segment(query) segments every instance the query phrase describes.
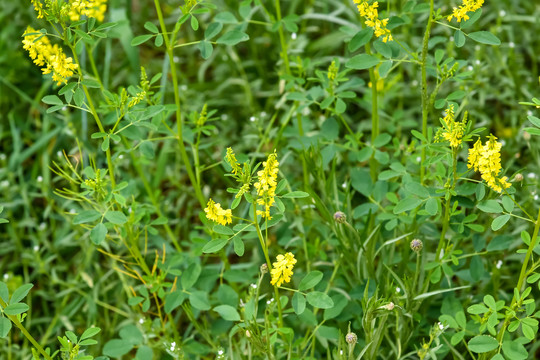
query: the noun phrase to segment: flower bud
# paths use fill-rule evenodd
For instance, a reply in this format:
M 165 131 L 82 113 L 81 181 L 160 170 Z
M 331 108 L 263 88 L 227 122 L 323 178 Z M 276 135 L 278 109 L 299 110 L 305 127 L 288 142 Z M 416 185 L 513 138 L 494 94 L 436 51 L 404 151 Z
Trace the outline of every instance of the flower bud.
M 336 211 L 333 216 L 335 221 L 340 224 L 342 224 L 346 222 L 346 217 L 345 213 L 341 212 L 342 211 Z
M 357 343 L 357 335 L 355 333 L 351 332 L 346 335 L 345 339 L 348 344 L 353 345 Z
M 423 244 L 421 240 L 417 239 L 413 239 L 410 243 L 410 247 L 414 252 L 418 253 L 422 250 L 423 246 Z
M 395 305 L 393 302 L 392 302 L 388 303 L 388 304 L 384 306 L 386 310 L 389 310 L 390 311 L 394 309 Z
M 263 263 L 260 267 L 260 271 L 263 275 L 267 273 L 268 273 L 268 265 L 265 263 Z
M 523 137 L 525 141 L 529 141 L 531 138 L 531 134 L 525 131 L 523 133 Z
M 516 174 L 514 178 L 514 182 L 521 182 L 523 179 L 523 175 L 521 173 L 517 173 L 519 174 Z

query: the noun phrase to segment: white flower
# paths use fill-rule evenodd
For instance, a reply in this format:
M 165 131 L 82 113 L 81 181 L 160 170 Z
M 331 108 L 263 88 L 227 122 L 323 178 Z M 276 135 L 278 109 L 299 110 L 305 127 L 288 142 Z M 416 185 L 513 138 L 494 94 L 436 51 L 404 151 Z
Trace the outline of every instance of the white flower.
M 37 182 L 41 183 L 43 181 L 43 177 L 41 176 L 39 176 L 36 178 Z
M 297 34 L 296 33 L 292 33 L 291 36 L 292 40 L 295 40 L 297 38 Z
M 255 122 L 256 121 L 256 117 L 255 116 L 252 116 L 248 119 L 252 122 Z
M 496 268 L 499 269 L 502 267 L 503 263 L 503 261 L 501 260 L 499 260 L 496 265 Z

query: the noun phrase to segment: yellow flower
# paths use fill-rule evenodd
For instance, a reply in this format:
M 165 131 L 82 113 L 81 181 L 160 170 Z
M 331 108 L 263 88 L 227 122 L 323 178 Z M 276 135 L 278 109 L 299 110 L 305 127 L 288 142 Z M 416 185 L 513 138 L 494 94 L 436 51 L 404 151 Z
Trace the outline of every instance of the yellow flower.
M 218 224 L 225 225 L 232 223 L 232 214 L 231 209 L 222 209 L 220 204 L 215 202 L 211 199 L 208 200 L 207 206 L 204 210 L 208 219 L 218 223 Z
M 232 148 L 230 146 L 227 150 L 226 157 L 225 155 L 226 160 L 232 168 L 231 172 L 235 175 L 237 175 L 241 172 L 241 168 L 235 156 L 235 154 Z
M 104 15 L 107 9 L 107 0 L 70 0 L 69 5 L 68 15 L 71 21 L 76 21 L 80 20 L 82 16 L 92 17 L 101 22 L 104 20 Z
M 451 147 L 456 148 L 462 143 L 462 139 L 465 128 L 466 117 L 464 117 L 462 122 L 455 121 L 454 109 L 454 105 L 450 103 L 450 105 L 446 110 L 446 114 L 442 121 L 443 127 L 438 130 L 437 135 L 437 139 L 441 139 L 445 140 L 449 142 Z
M 383 42 L 392 41 L 393 39 L 390 31 L 387 26 L 389 19 L 379 19 L 378 14 L 378 2 L 376 1 L 371 5 L 365 0 L 353 0 L 356 5 L 361 16 L 365 17 L 365 24 L 370 27 L 373 28 L 374 32 L 377 37 L 383 37 Z
M 53 80 L 57 82 L 57 85 L 67 82 L 67 78 L 73 76 L 74 72 L 78 67 L 78 65 L 73 63 L 73 59 L 70 57 L 66 57 L 62 49 L 56 44 L 53 47 L 47 37 L 36 34 L 36 35 L 23 36 L 23 48 L 28 51 L 35 64 L 43 67 L 42 70 L 43 74 L 47 74 L 52 73 Z M 38 32 L 30 27 L 28 27 L 24 34 L 35 33 Z
M 274 203 L 275 192 L 277 185 L 277 179 L 279 162 L 277 160 L 277 153 L 274 151 L 263 164 L 263 170 L 257 172 L 258 180 L 254 185 L 257 191 L 258 196 L 257 201 L 258 205 L 264 206 L 264 210 L 257 210 L 257 214 L 270 220 L 271 219 L 270 212 L 271 207 Z
M 468 168 L 474 168 L 475 171 L 479 171 L 483 180 L 495 191 L 501 193 L 503 189 L 509 188 L 511 185 L 507 180 L 506 176 L 499 178 L 498 176 L 502 169 L 501 162 L 500 151 L 502 147 L 501 143 L 496 141 L 497 137 L 490 135 L 487 142 L 483 146 L 480 140 L 477 141 L 472 149 L 469 149 Z
M 447 17 L 447 20 L 450 21 L 455 17 L 458 22 L 469 19 L 468 12 L 473 12 L 481 8 L 485 0 L 462 0 L 462 5 L 458 7 L 453 7 L 453 13 Z
M 284 282 L 289 283 L 293 274 L 293 268 L 297 261 L 292 253 L 289 252 L 283 255 L 279 254 L 276 258 L 276 262 L 273 263 L 273 267 L 271 270 L 271 284 L 279 286 Z
M 44 18 L 44 15 L 47 15 L 40 0 L 31 0 L 31 2 L 34 6 L 35 11 L 38 13 L 37 18 Z

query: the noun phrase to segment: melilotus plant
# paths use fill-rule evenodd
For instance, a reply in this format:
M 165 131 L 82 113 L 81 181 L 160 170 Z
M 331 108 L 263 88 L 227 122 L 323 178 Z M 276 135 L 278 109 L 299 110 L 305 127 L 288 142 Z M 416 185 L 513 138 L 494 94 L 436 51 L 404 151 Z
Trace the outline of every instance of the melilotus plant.
M 347 1 L 198 1 L 32 0 L 24 5 L 13 2 L 0 9 L 0 19 L 10 17 L 18 30 L 20 52 L 0 51 L 0 84 L 11 96 L 0 97 L 0 107 L 8 103 L 7 121 L 0 123 L 2 150 L 0 154 L 1 220 L 0 285 L 0 354 L 8 359 L 355 359 L 525 359 L 535 357 L 539 314 L 535 297 L 540 283 L 538 181 L 540 120 L 535 113 L 540 100 L 520 103 L 532 109 L 526 116 L 517 101 L 530 98 L 531 79 L 538 79 L 536 55 L 539 44 L 529 28 L 540 15 L 533 2 L 465 0 Z M 12 26 L 2 30 L 2 39 L 11 39 Z

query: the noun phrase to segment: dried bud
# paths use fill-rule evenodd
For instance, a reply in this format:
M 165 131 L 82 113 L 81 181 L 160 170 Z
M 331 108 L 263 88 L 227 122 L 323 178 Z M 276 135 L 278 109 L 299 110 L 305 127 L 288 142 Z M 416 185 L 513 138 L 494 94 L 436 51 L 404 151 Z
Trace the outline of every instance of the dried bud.
M 334 217 L 333 215 L 335 221 L 340 224 L 342 224 L 346 222 L 346 217 L 345 213 L 341 212 L 342 211 L 337 211 L 336 213 L 335 211 Z
M 263 275 L 267 273 L 268 273 L 268 265 L 265 263 L 263 263 L 260 267 L 260 271 Z
M 247 331 L 245 333 L 246 337 L 250 338 L 251 336 L 251 334 L 249 330 L 245 330 Z
M 410 249 L 417 253 L 418 253 L 422 250 L 423 246 L 423 244 L 421 240 L 417 239 L 413 239 L 410 244 Z
M 386 310 L 389 310 L 390 311 L 394 309 L 395 305 L 393 302 L 392 302 L 388 303 L 388 304 L 384 306 Z
M 525 131 L 523 133 L 523 137 L 525 141 L 529 141 L 531 138 L 531 134 Z
M 516 174 L 514 178 L 514 182 L 521 182 L 523 179 L 523 175 L 521 173 L 517 173 L 519 174 Z
M 357 343 L 357 335 L 354 333 L 351 332 L 346 335 L 345 339 L 348 344 L 353 345 Z

